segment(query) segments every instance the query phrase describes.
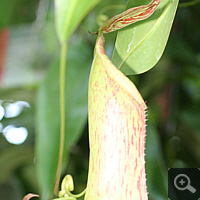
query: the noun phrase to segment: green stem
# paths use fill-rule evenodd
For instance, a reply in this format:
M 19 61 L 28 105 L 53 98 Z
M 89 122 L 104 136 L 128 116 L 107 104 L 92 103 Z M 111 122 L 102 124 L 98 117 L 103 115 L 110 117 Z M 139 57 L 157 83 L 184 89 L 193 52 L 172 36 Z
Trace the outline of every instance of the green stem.
M 191 1 L 182 3 L 179 4 L 179 7 L 187 7 L 192 6 L 200 2 L 200 0 L 193 0 L 195 1 Z
M 57 196 L 58 194 L 58 190 L 60 178 L 61 169 L 62 163 L 64 146 L 65 128 L 65 76 L 66 62 L 67 44 L 63 43 L 61 46 L 60 63 L 59 70 L 60 68 L 59 77 L 59 86 L 60 104 L 60 137 L 59 154 L 57 170 L 56 179 L 54 188 L 54 192 Z

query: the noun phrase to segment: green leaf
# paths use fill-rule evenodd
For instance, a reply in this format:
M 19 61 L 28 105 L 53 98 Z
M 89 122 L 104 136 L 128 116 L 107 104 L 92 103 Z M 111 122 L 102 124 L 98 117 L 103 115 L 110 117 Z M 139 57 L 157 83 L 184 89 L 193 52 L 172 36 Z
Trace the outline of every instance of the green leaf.
M 155 200 L 163 200 L 167 199 L 167 170 L 165 165 L 163 156 L 161 152 L 160 141 L 158 137 L 158 133 L 154 125 L 152 124 L 148 124 L 147 129 L 147 133 L 146 154 L 146 163 L 147 183 L 147 189 L 150 197 Z
M 36 16 L 36 9 L 37 11 L 39 1 L 31 1 L 13 0 L 0 0 L 0 29 L 3 27 L 16 24 L 24 24 L 35 21 Z
M 0 177 L 0 183 L 1 183 L 7 180 L 13 171 L 19 167 L 28 163 L 29 164 L 33 162 L 34 156 L 34 152 L 33 147 L 30 146 L 26 147 L 22 146 L 15 146 L 4 150 L 5 151 L 1 152 L 0 159 L 0 172 L 1 170 Z
M 74 0 L 55 0 L 55 16 L 56 30 L 58 38 L 61 44 L 66 42 L 77 27 L 81 21 L 86 15 L 100 0 Z
M 39 87 L 37 106 L 37 119 L 36 123 L 37 129 L 37 144 L 36 148 L 37 152 L 37 170 L 42 199 L 47 199 L 52 194 L 56 175 L 58 158 L 59 140 L 59 91 L 59 73 L 58 62 L 55 62 L 48 72 L 46 77 L 40 88 Z M 65 109 L 66 117 L 65 147 L 64 152 L 66 153 L 69 149 L 77 140 L 80 136 L 87 121 L 87 93 L 89 73 L 92 57 L 92 52 L 87 44 L 76 38 L 76 42 L 73 42 L 69 47 L 69 51 L 67 56 L 66 77 L 66 111 Z M 77 52 L 79 52 L 78 59 L 77 56 Z M 66 161 L 66 154 L 65 156 L 64 155 Z
M 11 20 L 12 15 L 16 5 L 17 1 L 18 0 L 1 0 L 0 3 L 0 29 L 4 26 L 10 25 L 9 24 Z
M 161 56 L 165 48 L 168 38 L 178 4 L 178 0 L 162 0 L 155 11 L 152 16 L 145 20 L 134 24 L 127 27 L 119 31 L 118 34 L 114 51 L 112 61 L 124 74 L 129 75 L 137 74 L 142 73 L 150 69 L 157 63 Z M 149 0 L 138 0 L 132 1 L 132 0 L 128 2 L 127 8 L 131 7 L 150 3 Z

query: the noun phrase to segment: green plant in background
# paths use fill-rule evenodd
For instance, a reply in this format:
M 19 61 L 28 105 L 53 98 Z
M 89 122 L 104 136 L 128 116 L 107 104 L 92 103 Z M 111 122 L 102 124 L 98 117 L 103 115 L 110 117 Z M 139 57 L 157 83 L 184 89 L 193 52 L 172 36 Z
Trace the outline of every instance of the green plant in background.
M 153 67 L 160 58 L 165 47 L 177 4 L 177 1 L 166 1 L 162 0 L 153 15 L 147 19 L 124 28 L 118 31 L 113 55 L 111 56 L 116 33 L 105 34 L 105 49 L 114 64 L 136 84 L 148 105 L 148 117 L 146 155 L 147 190 L 149 200 L 156 199 L 163 200 L 167 198 L 167 186 L 166 169 L 170 167 L 198 167 L 198 144 L 197 139 L 199 127 L 198 101 L 199 97 L 199 73 L 198 68 L 199 64 L 198 49 L 198 5 L 192 7 L 179 9 L 171 36 L 164 55 L 156 67 L 149 72 L 136 76 L 130 75 L 141 73 Z M 0 95 L 1 100 L 10 99 L 14 101 L 25 100 L 32 106 L 15 119 L 9 119 L 3 118 L 0 122 L 0 130 L 10 124 L 23 125 L 28 128 L 29 135 L 27 141 L 19 147 L 10 145 L 0 132 L 0 151 L 4 151 L 0 155 L 0 172 L 4 171 L 6 173 L 0 173 L 0 198 L 11 200 L 11 196 L 21 200 L 23 195 L 30 191 L 40 195 L 42 199 L 53 199 L 53 189 L 56 177 L 57 163 L 59 152 L 60 111 L 59 106 L 59 64 L 58 57 L 59 47 L 53 33 L 53 7 L 50 1 L 41 0 L 37 14 L 42 10 L 43 15 L 38 15 L 32 30 L 39 29 L 34 34 L 34 44 L 39 39 L 41 43 L 37 52 L 33 46 L 27 49 L 32 49 L 31 59 L 32 69 L 41 70 L 48 66 L 49 68 L 41 84 L 38 84 L 37 75 L 33 86 L 28 82 L 23 86 L 16 85 L 12 88 L 1 88 Z M 74 193 L 81 191 L 85 188 L 88 165 L 87 110 L 87 86 L 93 51 L 93 45 L 95 41 L 95 37 L 88 34 L 87 30 L 94 31 L 98 29 L 94 19 L 99 18 L 96 13 L 104 13 L 104 21 L 120 12 L 126 6 L 120 5 L 127 3 L 125 10 L 142 5 L 147 5 L 151 1 L 135 1 L 112 0 L 108 1 L 101 1 L 85 19 L 81 21 L 97 2 L 93 1 L 86 5 L 84 1 L 58 1 L 56 14 L 61 20 L 56 20 L 56 30 L 61 45 L 65 41 L 66 55 L 62 54 L 62 65 L 66 61 L 65 76 L 65 95 L 65 133 L 62 174 L 71 173 L 75 179 L 76 186 Z M 0 2 L 0 28 L 17 23 L 30 22 L 25 26 L 18 25 L 7 30 L 10 32 L 7 63 L 11 60 L 15 60 L 14 69 L 23 69 L 18 67 L 17 57 L 22 48 L 12 39 L 18 36 L 18 42 L 22 32 L 24 43 L 27 30 L 31 30 L 29 25 L 35 13 L 35 6 L 16 0 L 15 2 L 7 0 L 5 5 Z M 68 197 L 65 194 L 67 185 L 62 184 L 60 196 L 63 198 L 78 198 L 71 193 L 73 189 L 72 184 L 69 188 Z M 36 134 L 36 158 L 33 165 L 34 132 Z M 4 101 L 0 106 L 6 110 L 6 105 Z M 16 53 L 12 55 L 14 45 L 17 49 Z M 36 115 L 35 130 L 32 124 Z M 8 4 L 12 4 L 12 9 L 6 12 L 6 8 L 11 8 Z M 37 181 L 35 174 L 35 163 L 37 167 Z M 32 17 L 25 17 L 27 13 L 31 13 Z M 45 17 L 44 9 L 40 7 L 48 9 Z M 39 22 L 43 16 L 43 25 Z M 5 194 L 8 187 L 11 192 Z M 1 40 L 0 36 L 0 50 L 2 49 Z M 28 58 L 26 52 L 23 58 Z M 34 101 L 37 93 L 37 102 Z M 30 69 L 29 64 L 25 69 Z M 59 36 L 62 32 L 65 36 Z M 88 180 L 88 184 L 93 182 Z

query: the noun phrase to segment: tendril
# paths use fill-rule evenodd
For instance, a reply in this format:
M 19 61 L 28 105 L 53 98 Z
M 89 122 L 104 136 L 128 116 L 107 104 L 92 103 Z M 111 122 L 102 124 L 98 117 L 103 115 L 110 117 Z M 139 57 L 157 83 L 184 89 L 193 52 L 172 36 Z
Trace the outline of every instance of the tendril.
M 86 189 L 80 193 L 78 194 L 74 194 L 70 193 L 74 190 L 74 184 L 73 179 L 71 175 L 66 175 L 63 180 L 61 184 L 61 189 L 58 194 L 59 198 L 53 199 L 54 200 L 76 200 L 76 198 L 78 198 L 84 195 L 86 191 Z

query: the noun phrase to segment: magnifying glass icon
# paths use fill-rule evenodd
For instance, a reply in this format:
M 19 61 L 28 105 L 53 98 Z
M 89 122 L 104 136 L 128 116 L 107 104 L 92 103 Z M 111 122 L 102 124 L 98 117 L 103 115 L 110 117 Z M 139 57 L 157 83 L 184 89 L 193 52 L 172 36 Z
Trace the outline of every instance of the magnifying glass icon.
M 192 193 L 195 193 L 196 191 L 196 189 L 192 186 L 189 184 L 191 183 L 190 179 L 187 175 L 183 174 L 180 174 L 176 176 L 174 180 L 174 185 L 177 189 L 182 191 L 187 189 L 188 190 Z

